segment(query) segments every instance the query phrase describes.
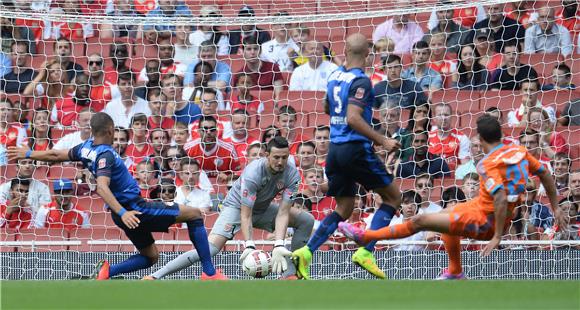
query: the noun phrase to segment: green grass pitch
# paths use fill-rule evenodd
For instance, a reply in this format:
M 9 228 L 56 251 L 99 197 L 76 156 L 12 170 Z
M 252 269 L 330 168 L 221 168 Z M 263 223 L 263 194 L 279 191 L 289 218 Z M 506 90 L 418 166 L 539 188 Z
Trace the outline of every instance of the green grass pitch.
M 580 309 L 580 281 L 421 281 L 360 281 L 354 280 L 332 281 L 239 281 L 217 282 L 183 281 L 116 281 L 1 281 L 1 309 L 300 309 L 489 309 Z

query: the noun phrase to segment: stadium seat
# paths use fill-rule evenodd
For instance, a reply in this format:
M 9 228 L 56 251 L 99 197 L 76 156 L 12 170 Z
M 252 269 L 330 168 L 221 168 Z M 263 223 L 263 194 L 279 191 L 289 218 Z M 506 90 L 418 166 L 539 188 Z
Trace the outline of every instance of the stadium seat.
M 17 252 L 41 252 L 64 251 L 68 250 L 69 246 L 68 241 L 69 233 L 62 229 L 54 229 L 39 228 L 35 229 L 21 230 L 18 234 L 16 241 L 27 243 L 19 246 L 18 245 Z
M 77 197 L 76 203 L 81 209 L 86 210 L 92 212 L 105 212 L 105 204 L 101 197 L 95 196 L 90 196 L 88 197 Z
M 103 211 L 97 212 L 91 212 L 90 216 L 90 220 L 91 226 L 96 227 L 104 228 L 109 227 L 114 227 L 116 226 L 111 217 L 110 213 L 107 211 L 101 210 Z
M 108 244 L 104 241 L 116 241 L 121 240 L 121 236 L 125 233 L 117 227 L 110 227 L 106 228 L 98 227 L 93 227 L 85 229 L 78 229 L 70 232 L 70 240 L 77 240 L 81 241 L 81 246 L 71 246 L 70 250 L 80 251 L 101 252 L 118 252 L 121 247 L 117 244 Z
M 56 165 L 52 165 L 54 166 L 51 166 L 48 173 L 48 177 L 51 179 L 61 179 L 63 178 L 74 179 L 79 169 L 78 170 L 76 166 Z
M 15 242 L 17 237 L 17 232 L 3 227 L 4 228 L 0 228 L 0 252 L 16 252 L 16 246 L 14 245 L 6 245 L 5 242 Z

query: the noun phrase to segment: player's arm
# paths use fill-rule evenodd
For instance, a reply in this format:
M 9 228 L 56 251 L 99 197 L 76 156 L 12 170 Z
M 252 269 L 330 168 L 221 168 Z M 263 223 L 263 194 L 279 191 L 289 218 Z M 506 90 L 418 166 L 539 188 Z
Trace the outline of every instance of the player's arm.
M 538 162 L 540 164 L 540 168 L 533 173 L 538 176 L 542 185 L 544 186 L 547 195 L 549 199 L 556 222 L 555 225 L 559 227 L 564 223 L 566 215 L 562 211 L 559 206 L 556 186 L 555 181 L 549 171 Z
M 140 220 L 135 216 L 142 213 L 132 210 L 128 211 L 121 205 L 115 197 L 110 189 L 111 174 L 115 158 L 113 154 L 109 152 L 100 155 L 97 159 L 97 166 L 98 168 L 96 172 L 97 192 L 113 212 L 120 216 L 124 224 L 129 228 L 133 229 L 139 226 Z
M 482 253 L 482 256 L 486 256 L 490 254 L 492 250 L 498 247 L 501 241 L 504 231 L 504 227 L 507 216 L 507 196 L 505 191 L 502 187 L 502 189 L 496 191 L 493 195 L 494 213 L 495 227 L 495 231 L 494 235 L 488 244 L 487 244 Z
M 59 150 L 37 151 L 33 151 L 25 147 L 9 147 L 7 151 L 9 160 L 17 160 L 21 159 L 28 158 L 35 160 L 46 162 L 56 162 L 77 161 L 77 158 L 71 158 L 70 153 L 75 149 L 67 150 Z

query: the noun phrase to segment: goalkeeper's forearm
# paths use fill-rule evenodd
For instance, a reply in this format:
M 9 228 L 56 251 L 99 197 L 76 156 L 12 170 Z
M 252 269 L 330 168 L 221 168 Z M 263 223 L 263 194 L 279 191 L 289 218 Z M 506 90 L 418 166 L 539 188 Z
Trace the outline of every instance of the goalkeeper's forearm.
M 247 206 L 241 206 L 241 212 L 240 221 L 241 227 L 240 227 L 242 234 L 243 237 L 245 241 L 252 241 L 253 239 L 253 234 L 252 213 L 252 208 L 251 208 Z
M 275 221 L 275 240 L 283 240 L 286 238 L 286 234 L 289 220 L 289 215 L 291 204 L 288 202 L 282 202 L 277 214 Z

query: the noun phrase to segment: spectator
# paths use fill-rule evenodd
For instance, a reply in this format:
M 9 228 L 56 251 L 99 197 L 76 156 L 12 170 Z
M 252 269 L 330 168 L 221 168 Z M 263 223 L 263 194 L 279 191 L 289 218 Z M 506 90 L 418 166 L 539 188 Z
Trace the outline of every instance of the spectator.
M 131 57 L 135 54 L 130 52 L 130 45 L 125 42 L 114 42 L 109 45 L 109 56 L 112 62 L 112 66 L 104 69 L 105 73 L 105 80 L 112 84 L 116 84 L 118 80 L 118 74 L 125 72 L 135 72 L 127 63 L 127 61 L 131 62 Z
M 161 89 L 161 80 L 160 82 L 161 75 L 160 68 L 160 64 L 159 60 L 155 59 L 150 59 L 146 61 L 145 69 L 146 73 L 147 81 L 144 85 L 136 88 L 135 91 L 135 95 L 140 98 L 147 100 L 150 91 L 157 89 Z
M 401 109 L 398 104 L 398 102 L 392 101 L 387 101 L 382 104 L 380 108 L 381 120 L 381 125 L 386 131 L 386 135 L 391 138 L 398 140 L 401 145 L 399 149 L 400 154 L 396 157 L 406 159 L 413 155 L 413 150 L 411 147 L 413 137 L 410 131 L 406 128 L 401 128 Z
M 527 130 L 521 132 L 519 138 L 520 145 L 526 147 L 529 153 L 537 159 L 552 173 L 553 170 L 550 163 L 550 158 L 547 157 L 540 147 L 539 143 L 539 139 L 540 135 L 536 132 L 530 129 L 525 129 Z
M 446 162 L 440 157 L 429 153 L 428 136 L 428 132 L 417 132 L 413 134 L 412 148 L 411 149 L 413 153 L 411 156 L 400 159 L 396 171 L 397 176 L 403 178 L 414 178 L 423 174 L 427 174 L 433 178 L 441 178 L 451 173 Z
M 162 100 L 167 101 L 165 110 L 166 116 L 172 116 L 175 122 L 180 122 L 188 125 L 198 120 L 202 114 L 199 106 L 195 104 L 183 99 L 183 81 L 181 77 L 173 74 L 169 74 L 164 76 L 161 82 L 162 92 Z
M 261 143 L 254 143 L 249 146 L 247 150 L 246 161 L 247 159 L 246 166 L 255 160 L 261 158 L 266 157 L 265 146 Z
M 192 33 L 192 26 L 190 25 L 181 24 L 176 26 L 174 48 L 175 49 L 174 58 L 175 61 L 184 65 L 189 66 L 194 60 L 198 58 L 199 46 L 194 46 L 190 40 L 190 36 Z
M 36 151 L 45 151 L 51 149 L 53 145 L 53 141 L 51 131 L 51 127 L 49 124 L 49 111 L 44 108 L 39 108 L 34 111 L 32 125 L 30 129 L 30 133 L 28 141 L 28 146 L 31 150 Z
M 90 86 L 90 94 L 91 104 L 97 112 L 100 106 L 104 108 L 107 103 L 113 99 L 116 99 L 120 97 L 119 91 L 115 84 L 117 81 L 113 82 L 105 80 L 105 75 L 103 69 L 103 59 L 100 54 L 94 53 L 88 56 L 89 79 L 88 83 Z
M 575 90 L 576 86 L 571 82 L 572 78 L 571 69 L 564 63 L 558 63 L 554 68 L 551 75 L 552 83 L 550 84 L 544 84 L 542 87 L 542 91 L 559 90 Z
M 210 62 L 200 61 L 195 65 L 194 70 L 193 92 L 190 94 L 189 101 L 198 105 L 202 106 L 202 95 L 206 89 L 210 88 L 209 84 L 211 75 L 214 71 L 214 69 Z M 226 110 L 222 92 L 218 90 L 217 94 L 218 106 L 218 110 Z
M 299 193 L 295 195 L 294 194 L 292 208 L 295 208 L 301 211 L 308 212 L 306 213 L 311 213 L 312 211 L 312 203 L 310 199 L 305 195 L 301 193 Z
M 403 14 L 399 15 L 396 15 L 377 26 L 373 33 L 372 38 L 375 43 L 382 38 L 387 37 L 391 39 L 395 42 L 395 47 L 394 54 L 401 54 L 410 53 L 412 47 L 416 42 L 420 41 L 423 36 L 423 32 L 420 26 L 414 22 L 409 21 L 409 14 Z
M 333 212 L 336 207 L 336 201 L 333 197 L 327 196 L 321 184 L 324 184 L 324 170 L 313 167 L 312 169 L 304 170 L 303 177 L 303 195 L 307 197 L 312 203 L 311 212 L 317 222 L 321 221 L 325 216 Z
M 72 53 L 73 46 L 71 41 L 64 37 L 61 37 L 54 42 L 53 51 L 55 55 L 60 62 L 63 69 L 66 73 L 69 81 L 73 81 L 78 74 L 84 74 L 84 68 L 79 64 L 74 61 L 74 57 Z M 31 53 L 34 54 L 34 52 Z
M 442 88 L 442 79 L 439 73 L 429 67 L 430 48 L 427 42 L 419 41 L 413 45 L 412 55 L 413 63 L 408 69 L 404 70 L 401 76 L 403 79 L 407 79 L 420 85 L 424 91 L 435 91 Z
M 447 53 L 458 53 L 460 47 L 465 44 L 469 33 L 469 30 L 456 23 L 453 19 L 453 9 L 447 9 L 445 10 L 440 10 L 436 11 L 437 25 L 431 28 L 425 35 L 422 40 L 426 42 L 430 42 L 433 35 L 438 34 L 443 34 L 446 39 L 445 45 Z M 450 4 L 450 1 L 440 1 L 439 4 L 444 5 Z
M 263 128 L 261 142 L 263 145 L 267 145 L 268 142 L 275 137 L 280 136 L 282 136 L 281 131 L 279 128 L 273 125 L 271 125 L 264 129 Z
M 239 163 L 238 156 L 233 145 L 218 139 L 217 132 L 217 120 L 212 116 L 203 116 L 199 121 L 199 127 L 198 132 L 201 139 L 196 139 L 186 143 L 184 149 L 188 156 L 198 161 L 202 169 L 210 176 L 217 177 L 218 183 L 228 183 L 231 179 L 231 174 L 241 168 Z
M 17 176 L 13 180 L 17 179 L 22 181 L 26 180 L 29 184 L 29 193 L 26 200 L 23 204 L 32 211 L 33 214 L 37 212 L 41 206 L 51 202 L 50 191 L 49 187 L 45 184 L 33 178 L 33 174 L 36 166 L 33 160 L 29 159 L 20 159 L 17 163 Z M 11 184 L 11 182 L 7 182 L 0 185 L 0 202 L 5 204 L 9 201 L 15 199 L 11 190 L 16 190 Z
M 290 33 L 288 31 L 294 26 L 291 24 L 273 24 L 272 27 L 273 35 L 273 39 L 262 44 L 262 46 L 260 58 L 265 61 L 277 64 L 282 72 L 291 72 L 293 68 L 292 62 L 289 57 L 289 50 L 292 49 L 296 52 L 299 48 L 291 37 Z M 284 11 L 280 11 L 273 16 L 283 18 L 289 16 L 288 12 Z
M 200 179 L 200 164 L 196 161 L 189 158 L 183 158 L 181 161 L 180 179 L 183 181 L 183 185 L 179 186 L 176 192 L 175 203 L 182 204 L 188 207 L 199 208 L 204 214 L 211 211 L 212 203 L 209 191 L 204 190 L 199 187 Z
M 471 172 L 464 176 L 462 185 L 462 190 L 466 196 L 467 200 L 471 200 L 479 196 L 479 191 L 480 183 L 479 176 L 476 172 Z
M 48 205 L 41 207 L 34 217 L 34 228 L 48 228 L 63 229 L 67 231 L 71 231 L 80 228 L 90 228 L 89 217 L 89 213 L 83 210 L 71 201 L 74 194 L 73 185 L 72 181 L 68 179 L 60 179 L 53 182 L 54 198 Z
M 154 89 L 149 92 L 148 104 L 151 114 L 148 118 L 148 123 L 147 121 L 148 129 L 150 130 L 158 128 L 161 128 L 165 130 L 171 130 L 174 125 L 174 121 L 171 117 L 165 116 L 166 106 L 167 102 L 161 99 L 161 93 L 159 89 Z
M 504 50 L 504 46 L 510 41 L 515 41 L 518 45 L 524 42 L 525 31 L 524 27 L 514 20 L 504 15 L 504 10 L 505 4 L 493 4 L 486 7 L 488 18 L 487 18 L 473 25 L 475 30 L 486 29 L 490 31 L 495 43 L 496 51 L 498 53 Z
M 299 133 L 296 122 L 297 120 L 297 111 L 291 106 L 287 105 L 279 108 L 278 114 L 276 116 L 276 125 L 280 130 L 281 136 L 286 138 L 288 140 L 290 147 L 290 154 L 295 155 L 298 147 L 302 141 L 308 141 L 309 139 L 305 136 Z
M 148 160 L 144 160 L 136 164 L 134 177 L 137 181 L 139 187 L 141 191 L 141 197 L 147 200 L 150 199 L 150 195 L 155 186 L 157 182 L 157 174 L 158 176 L 157 166 L 152 161 Z
M 500 68 L 496 69 L 493 75 L 493 82 L 490 88 L 500 90 L 520 90 L 522 81 L 527 80 L 534 80 L 538 78 L 537 72 L 529 65 L 520 63 L 520 47 L 513 41 L 504 44 L 504 54 L 503 52 L 504 65 Z
M 109 23 L 100 24 L 100 38 L 111 38 L 115 39 L 128 37 L 133 40 L 137 38 L 137 34 L 139 29 L 139 25 L 135 24 Z M 115 17 L 124 18 L 121 20 L 130 20 L 129 17 L 139 17 L 142 15 L 134 8 L 133 1 L 129 0 L 118 0 L 116 1 L 112 1 L 112 7 L 105 14 L 111 17 Z
M 473 6 L 469 7 L 458 8 L 453 10 L 453 18 L 458 21 L 461 26 L 466 28 L 471 29 L 475 23 L 487 18 L 485 9 L 481 4 L 477 3 L 473 3 Z M 437 14 L 439 12 L 436 6 L 431 13 L 427 27 L 431 29 L 435 28 L 439 22 Z M 448 5 L 452 2 L 446 0 L 442 0 L 437 3 L 443 5 Z
M 555 153 L 568 153 L 569 151 L 568 143 L 562 134 L 554 130 L 554 123 L 551 121 L 547 111 L 537 107 L 533 107 L 529 109 L 527 122 L 532 130 L 536 131 L 540 136 L 540 146 L 544 154 L 549 158 L 554 158 Z
M 381 57 L 382 58 L 380 59 L 385 58 L 394 53 L 395 46 L 395 42 L 390 38 L 386 37 L 378 40 L 377 42 L 368 44 L 372 45 L 372 52 L 376 55 Z
M 296 163 L 300 173 L 304 176 L 304 172 L 308 170 L 314 169 L 316 164 L 315 145 L 312 141 L 302 141 L 299 145 L 297 149 L 296 156 L 297 161 Z
M 580 13 L 578 9 L 578 4 L 577 0 L 562 0 L 562 8 L 556 15 L 556 23 L 565 27 L 566 27 L 571 34 L 577 32 L 580 27 Z
M 26 87 L 22 93 L 25 96 L 31 96 L 35 98 L 40 97 L 41 106 L 50 110 L 52 110 L 56 104 L 57 101 L 65 97 L 69 96 L 73 89 L 72 85 L 69 83 L 67 74 L 63 74 L 63 69 L 62 65 L 57 58 L 53 58 L 42 64 L 37 75 L 35 77 Z
M 152 114 L 147 101 L 135 96 L 134 91 L 135 75 L 131 72 L 124 72 L 118 75 L 118 85 L 121 97 L 117 99 L 114 99 L 108 103 L 104 110 L 104 112 L 111 116 L 114 121 L 115 126 L 129 128 L 132 117 L 138 113 L 142 113 L 149 117 Z
M 561 126 L 580 126 L 580 99 L 576 99 L 567 103 L 561 112 L 561 116 L 558 120 Z
M 549 208 L 537 200 L 538 191 L 534 179 L 529 179 L 526 184 L 526 192 L 524 195 L 523 205 L 521 207 L 522 218 L 524 219 L 523 223 L 513 223 L 519 225 L 524 224 L 524 228 L 523 230 L 527 239 L 535 240 L 539 240 L 541 234 L 552 228 L 554 220 L 553 216 Z
M 217 88 L 219 91 L 227 92 L 229 87 L 232 73 L 229 65 L 222 61 L 217 60 L 217 51 L 216 46 L 209 40 L 201 43 L 199 50 L 199 58 L 190 63 L 185 72 L 184 81 L 184 86 L 191 87 L 194 83 L 194 69 L 198 62 L 203 61 L 210 63 L 214 69 L 214 71 L 210 77 L 208 84 L 209 87 Z
M 503 55 L 499 52 L 497 52 L 495 47 L 496 45 L 493 38 L 493 33 L 488 29 L 481 29 L 476 31 L 475 32 L 475 36 L 473 41 L 475 46 L 474 54 L 477 61 L 480 65 L 487 69 L 488 72 L 493 72 L 499 68 L 503 65 Z
M 93 24 L 76 22 L 54 21 L 50 22 L 44 22 L 43 39 L 47 40 L 52 39 L 54 40 L 63 37 L 72 41 L 75 40 L 77 41 L 83 39 L 94 37 L 95 33 Z M 50 9 L 49 14 L 63 14 L 71 16 L 77 16 L 82 14 L 79 4 L 79 1 L 73 0 L 65 0 L 56 4 L 61 6 L 59 7 L 54 7 Z
M 568 186 L 571 168 L 571 161 L 569 156 L 565 153 L 555 153 L 552 164 L 554 171 L 554 178 L 557 190 L 560 195 L 562 195 L 568 192 Z
M 543 107 L 541 102 L 538 100 L 539 88 L 539 84 L 537 80 L 523 80 L 521 83 L 522 102 L 518 108 L 508 113 L 508 125 L 511 127 L 524 127 L 528 125 L 530 109 L 536 107 L 545 110 L 549 117 L 549 121 L 553 123 L 556 121 L 555 110 L 551 107 Z
M 431 192 L 433 188 L 433 182 L 431 178 L 428 174 L 423 174 L 416 177 L 415 182 L 415 187 L 417 192 L 421 197 L 422 202 L 419 209 L 418 214 L 423 214 L 436 213 L 442 210 L 441 206 L 431 201 Z
M 11 71 L 6 73 L 0 80 L 0 90 L 8 94 L 22 93 L 26 88 L 29 83 L 33 80 L 37 73 L 30 67 L 30 59 L 29 46 L 26 42 L 18 41 L 14 41 L 11 47 L 12 51 L 11 58 L 12 63 Z
M 568 189 L 569 187 L 569 192 L 568 196 L 572 202 L 576 203 L 580 203 L 580 170 L 574 170 L 570 175 Z
M 323 167 L 325 167 L 327 157 L 330 143 L 330 127 L 326 125 L 318 125 L 314 131 L 314 139 L 316 159 L 316 165 Z
M 180 122 L 175 122 L 173 129 L 172 143 L 170 144 L 183 148 L 186 142 L 188 142 L 190 137 L 189 128 L 187 124 Z
M 304 54 L 308 59 L 308 62 L 295 69 L 290 80 L 289 90 L 304 91 L 326 91 L 328 78 L 332 72 L 338 68 L 334 63 L 323 59 L 323 47 L 322 43 L 314 41 L 304 42 L 305 49 Z
M 462 190 L 462 189 L 456 186 L 451 186 L 443 191 L 441 195 L 442 207 L 444 209 L 450 209 L 454 208 L 457 204 L 465 202 L 467 200 L 465 194 Z
M 523 0 L 525 1 L 518 1 L 510 4 L 511 9 L 506 10 L 506 16 L 516 21 L 525 28 L 529 28 L 531 26 L 536 24 L 538 20 L 538 13 L 534 9 L 534 1 Z
M 460 47 L 458 58 L 459 63 L 456 70 L 452 75 L 452 86 L 457 89 L 462 90 L 487 90 L 489 79 L 489 71 L 477 61 L 475 54 L 475 49 L 473 45 L 464 45 Z
M 450 170 L 454 171 L 458 164 L 468 162 L 470 155 L 470 142 L 468 137 L 452 125 L 452 120 L 454 116 L 453 111 L 450 105 L 444 103 L 440 103 L 435 108 L 435 116 L 434 118 L 437 128 L 433 129 L 429 132 L 429 153 L 440 156 L 446 161 L 449 166 Z
M 230 54 L 238 54 L 238 51 L 241 46 L 242 42 L 248 38 L 253 37 L 257 38 L 257 44 L 260 45 L 271 40 L 270 33 L 267 31 L 257 27 L 256 25 L 243 25 L 238 29 L 234 29 L 229 31 L 229 36 Z M 238 17 L 255 17 L 255 12 L 253 8 L 249 6 L 244 5 L 238 13 Z
M 418 84 L 401 77 L 402 66 L 401 59 L 398 55 L 390 55 L 383 61 L 386 68 L 386 80 L 379 83 L 374 86 L 375 94 L 378 100 L 398 102 L 401 108 L 410 108 L 421 103 L 427 102 L 427 98 L 423 92 L 423 90 Z
M 112 146 L 114 150 L 116 150 L 120 157 L 123 162 L 128 169 L 134 165 L 132 158 L 127 155 L 127 151 L 129 140 L 129 129 L 119 127 L 115 127 L 114 137 Z
M 198 25 L 196 31 L 190 34 L 189 40 L 194 47 L 200 47 L 202 42 L 206 41 L 210 41 L 217 49 L 217 55 L 222 56 L 229 55 L 230 48 L 229 43 L 229 39 L 228 35 L 220 31 L 218 26 Z M 212 5 L 203 5 L 200 10 L 200 17 L 205 18 L 217 18 L 221 17 L 219 10 L 216 6 Z
M 171 36 L 160 36 L 157 41 L 156 46 L 158 50 L 159 61 L 160 65 L 159 69 L 160 77 L 162 78 L 166 75 L 170 74 L 174 74 L 180 76 L 184 76 L 187 68 L 184 64 L 179 63 L 174 60 L 174 47 L 171 40 Z M 146 68 L 143 68 L 139 74 L 138 81 L 141 83 L 148 83 L 148 78 Z
M 30 227 L 32 222 L 32 217 L 36 210 L 31 210 L 30 206 L 27 203 L 27 196 L 30 200 L 30 181 L 26 179 L 15 178 L 8 182 L 2 185 L 3 192 L 9 193 L 11 198 L 0 203 L 0 228 L 6 228 L 18 231 L 22 229 L 26 229 Z
M 225 139 L 231 137 L 232 133 L 232 128 L 231 121 L 230 117 L 226 116 L 222 116 L 218 115 L 218 108 L 217 93 L 219 92 L 212 88 L 208 88 L 203 91 L 201 103 L 202 109 L 201 117 L 207 116 L 211 116 L 217 120 L 218 131 L 217 133 L 219 139 Z M 189 125 L 190 128 L 192 139 L 196 139 L 199 138 L 198 131 L 199 122 L 195 122 Z
M 408 132 L 425 131 L 431 131 L 431 119 L 433 119 L 431 111 L 431 105 L 426 101 L 423 102 L 414 106 L 410 109 L 410 115 L 408 123 L 406 129 Z
M 307 63 L 309 59 L 305 52 L 306 43 L 312 41 L 317 41 L 311 38 L 311 33 L 310 28 L 300 24 L 297 24 L 291 31 L 291 36 L 293 40 L 300 49 L 296 51 L 291 48 L 288 51 L 289 56 L 292 61 L 292 65 L 295 70 L 298 67 Z M 322 53 L 321 59 L 324 61 L 328 61 L 337 65 L 341 65 L 343 63 L 333 55 L 332 51 L 327 47 L 321 43 L 322 47 Z
M 180 161 L 187 156 L 180 146 L 171 146 L 164 149 L 163 159 L 161 167 L 161 179 L 169 178 L 173 179 L 177 178 L 177 171 L 180 171 L 181 169 Z M 183 184 L 181 179 L 179 184 L 179 185 Z
M 244 66 L 242 68 L 239 72 L 244 72 L 250 76 L 254 85 L 256 85 L 258 89 L 265 90 L 274 90 L 274 101 L 278 103 L 283 84 L 283 78 L 278 64 L 268 61 L 259 58 L 261 48 L 254 37 L 249 37 L 244 40 L 243 45 Z M 236 78 L 240 75 L 236 75 L 232 84 L 237 85 L 237 81 Z
M 147 17 L 160 18 L 186 17 L 193 16 L 187 5 L 185 5 L 182 1 L 174 0 L 159 0 L 157 8 L 156 8 L 148 12 Z M 159 23 L 154 26 L 152 25 L 143 25 L 143 33 L 144 39 L 150 42 L 156 42 L 159 35 L 170 35 L 175 29 L 175 25 L 167 24 L 164 25 Z
M 91 88 L 89 84 L 89 78 L 86 74 L 81 74 L 76 76 L 73 83 L 74 91 L 63 98 L 57 99 L 53 108 L 51 115 L 51 122 L 55 123 L 59 126 L 64 126 L 66 127 L 73 126 L 81 111 L 93 107 L 92 110 L 96 112 L 102 110 L 105 106 L 98 106 L 99 102 L 93 103 L 89 96 L 91 91 Z
M 30 28 L 25 26 L 17 25 L 15 20 L 12 18 L 4 17 L 0 17 L 0 26 L 1 48 L 1 52 L 8 54 L 11 52 L 11 46 L 13 42 L 18 41 L 23 41 L 29 43 L 30 49 L 31 54 L 36 54 L 36 45 L 34 35 Z M 2 4 L 0 7 L 3 9 L 13 9 Z
M 136 113 L 131 119 L 130 127 L 132 132 L 131 139 L 127 147 L 125 152 L 128 158 L 134 163 L 140 163 L 145 157 L 149 157 L 154 152 L 151 146 L 148 142 L 147 115 L 140 113 Z
M 384 60 L 388 58 L 388 56 L 393 53 L 389 51 L 388 55 L 382 56 L 380 58 L 383 63 L 375 64 L 376 60 L 379 55 L 377 44 L 380 45 L 385 45 L 385 42 L 392 42 L 392 40 L 388 38 L 383 38 L 378 41 L 376 45 L 369 41 L 369 52 L 365 60 L 365 67 L 364 65 L 365 75 L 371 80 L 371 84 L 374 86 L 386 79 L 385 73 L 386 69 L 384 64 Z M 394 50 L 394 44 L 393 47 Z
M 407 190 L 402 193 L 401 203 L 400 210 L 400 216 L 393 219 L 389 225 L 390 226 L 403 223 L 403 222 L 408 221 L 413 217 L 418 214 L 420 209 L 419 207 L 422 203 L 421 196 L 415 191 L 411 190 Z M 411 244 L 401 244 L 399 245 L 395 245 L 392 249 L 396 251 L 418 251 L 426 249 L 425 245 Z M 415 234 L 409 237 L 398 239 L 404 242 L 409 243 L 426 240 L 427 233 L 422 231 Z
M 455 172 L 455 180 L 462 180 L 469 174 L 473 173 L 477 173 L 476 167 L 480 160 L 483 159 L 484 155 L 480 140 L 478 135 L 473 135 L 470 139 L 470 160 L 458 166 Z
M 91 108 L 83 108 L 79 113 L 75 122 L 75 125 L 78 130 L 67 134 L 58 140 L 52 149 L 57 150 L 63 150 L 70 149 L 83 142 L 90 138 L 91 136 L 90 120 L 94 112 Z
M 555 13 L 553 8 L 544 5 L 539 11 L 538 22 L 534 25 L 529 27 L 525 33 L 525 45 L 524 52 L 529 54 L 538 53 L 557 53 L 566 57 L 572 54 L 573 48 L 570 32 L 564 27 L 555 23 Z
M 159 167 L 162 167 L 163 157 L 164 152 L 169 146 L 169 136 L 168 131 L 161 128 L 151 129 L 149 136 L 151 146 L 153 150 L 153 154 L 151 154 L 151 158 L 157 163 Z
M 457 68 L 457 60 L 453 58 L 447 53 L 446 48 L 446 37 L 444 33 L 439 33 L 431 36 L 428 42 L 431 53 L 429 60 L 429 67 L 440 74 L 443 79 L 443 86 L 447 85 L 446 80 Z
M 233 145 L 238 155 L 240 160 L 240 164 L 245 166 L 247 159 L 247 151 L 249 146 L 253 144 L 260 144 L 259 138 L 255 135 L 250 133 L 249 128 L 250 126 L 249 121 L 249 117 L 248 113 L 243 110 L 235 110 L 231 116 L 231 125 L 233 134 L 228 138 L 223 140 Z
M 236 74 L 234 78 L 236 81 L 235 87 L 235 91 L 231 95 L 230 99 L 231 111 L 240 110 L 244 110 L 250 115 L 261 114 L 264 110 L 264 106 L 260 99 L 252 95 L 251 90 L 255 85 L 250 75 L 244 72 L 241 72 Z
M 565 198 L 560 201 L 559 206 L 560 210 L 567 216 L 564 217 L 566 222 L 561 224 L 562 226 L 559 231 L 555 232 L 554 236 L 554 240 L 580 240 L 580 228 L 577 220 L 575 221 L 573 220 L 578 218 L 578 212 L 579 206 L 577 202 L 572 202 L 569 198 Z
M 161 178 L 159 185 L 155 187 L 155 189 L 151 192 L 150 196 L 152 200 L 158 200 L 164 202 L 168 204 L 174 203 L 177 188 L 173 179 L 169 179 Z M 179 227 L 182 226 L 179 224 L 175 224 Z
M 26 144 L 27 134 L 25 129 L 20 124 L 13 122 L 12 112 L 11 114 L 12 105 L 10 101 L 6 100 L 0 100 L 0 144 L 6 148 L 13 146 L 21 146 Z

